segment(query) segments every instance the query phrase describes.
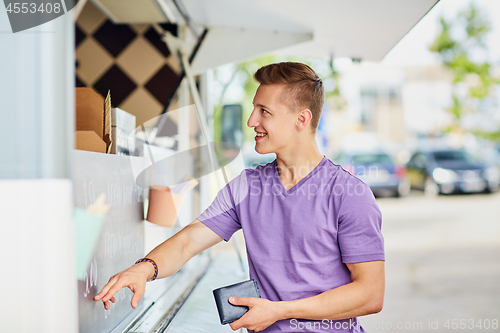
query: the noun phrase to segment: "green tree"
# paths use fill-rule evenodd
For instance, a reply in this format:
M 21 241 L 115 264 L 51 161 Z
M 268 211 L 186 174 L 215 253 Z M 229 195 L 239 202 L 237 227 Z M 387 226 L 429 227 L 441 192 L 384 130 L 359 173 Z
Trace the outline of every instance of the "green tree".
M 252 104 L 253 98 L 258 87 L 258 83 L 253 79 L 253 75 L 260 67 L 277 61 L 275 56 L 271 55 L 267 55 L 237 64 L 232 64 L 231 72 L 232 72 L 229 78 L 224 78 L 219 68 L 214 71 L 214 80 L 218 82 L 221 88 L 221 91 L 214 106 L 214 139 L 217 141 L 221 140 L 221 132 L 220 121 L 223 105 L 228 103 L 237 103 L 242 104 L 243 110 L 243 118 L 245 122 L 249 117 L 253 109 Z M 234 84 L 241 85 L 244 92 L 240 101 L 228 100 L 226 93 L 229 87 Z M 254 131 L 243 123 L 243 132 L 246 140 L 252 140 Z
M 447 109 L 453 117 L 453 122 L 448 131 L 464 131 L 461 121 L 465 114 L 480 111 L 480 102 L 492 95 L 495 85 L 500 81 L 492 76 L 492 64 L 483 58 L 486 50 L 485 38 L 491 30 L 491 25 L 485 13 L 471 3 L 468 8 L 460 12 L 456 18 L 448 20 L 444 16 L 440 18 L 440 31 L 431 45 L 429 50 L 438 54 L 443 66 L 451 70 L 453 76 L 452 105 Z M 487 132 L 480 130 L 470 130 L 476 134 L 489 139 L 500 140 L 500 128 L 495 132 Z

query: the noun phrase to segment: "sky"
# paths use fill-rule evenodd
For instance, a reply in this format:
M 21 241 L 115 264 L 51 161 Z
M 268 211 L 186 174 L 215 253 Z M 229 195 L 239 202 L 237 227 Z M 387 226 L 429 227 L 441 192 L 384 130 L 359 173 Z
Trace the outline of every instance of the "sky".
M 488 36 L 487 41 L 490 51 L 490 59 L 500 66 L 500 0 L 442 0 L 433 7 L 433 8 L 384 58 L 382 64 L 401 66 L 427 66 L 440 64 L 436 54 L 431 53 L 428 48 L 439 31 L 439 18 L 444 15 L 446 17 L 453 17 L 458 12 L 468 7 L 471 2 L 477 4 L 477 7 L 484 9 L 489 15 L 492 29 Z

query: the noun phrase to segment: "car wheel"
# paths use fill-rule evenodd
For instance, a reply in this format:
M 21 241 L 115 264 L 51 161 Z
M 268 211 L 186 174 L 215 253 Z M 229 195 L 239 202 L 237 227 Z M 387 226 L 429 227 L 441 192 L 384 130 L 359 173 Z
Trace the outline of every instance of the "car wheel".
M 484 191 L 486 193 L 492 193 L 496 192 L 499 188 L 499 184 L 497 183 L 490 183 L 488 181 L 486 187 Z
M 428 177 L 425 182 L 424 192 L 427 197 L 436 197 L 439 193 L 440 192 L 439 187 L 434 181 L 432 178 Z
M 409 195 L 410 191 L 410 183 L 406 180 L 401 180 L 403 181 L 399 182 L 398 188 L 395 194 L 396 197 L 405 197 Z

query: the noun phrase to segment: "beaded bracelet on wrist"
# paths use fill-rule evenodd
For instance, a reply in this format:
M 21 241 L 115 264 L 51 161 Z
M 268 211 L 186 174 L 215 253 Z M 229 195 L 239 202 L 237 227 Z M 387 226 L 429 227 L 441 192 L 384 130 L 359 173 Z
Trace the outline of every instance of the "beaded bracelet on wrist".
M 150 262 L 154 267 L 154 276 L 149 280 L 147 281 L 152 281 L 156 280 L 156 279 L 158 275 L 158 267 L 156 263 L 153 259 L 147 258 L 143 258 L 138 260 L 134 263 L 137 264 L 143 262 Z

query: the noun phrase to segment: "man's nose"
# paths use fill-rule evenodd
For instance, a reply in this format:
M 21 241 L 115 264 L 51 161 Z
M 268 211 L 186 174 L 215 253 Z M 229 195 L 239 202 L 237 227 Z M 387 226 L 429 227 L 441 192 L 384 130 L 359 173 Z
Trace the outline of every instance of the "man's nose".
M 247 126 L 250 127 L 255 127 L 259 126 L 258 114 L 257 113 L 255 109 L 254 109 L 251 114 L 247 122 Z

